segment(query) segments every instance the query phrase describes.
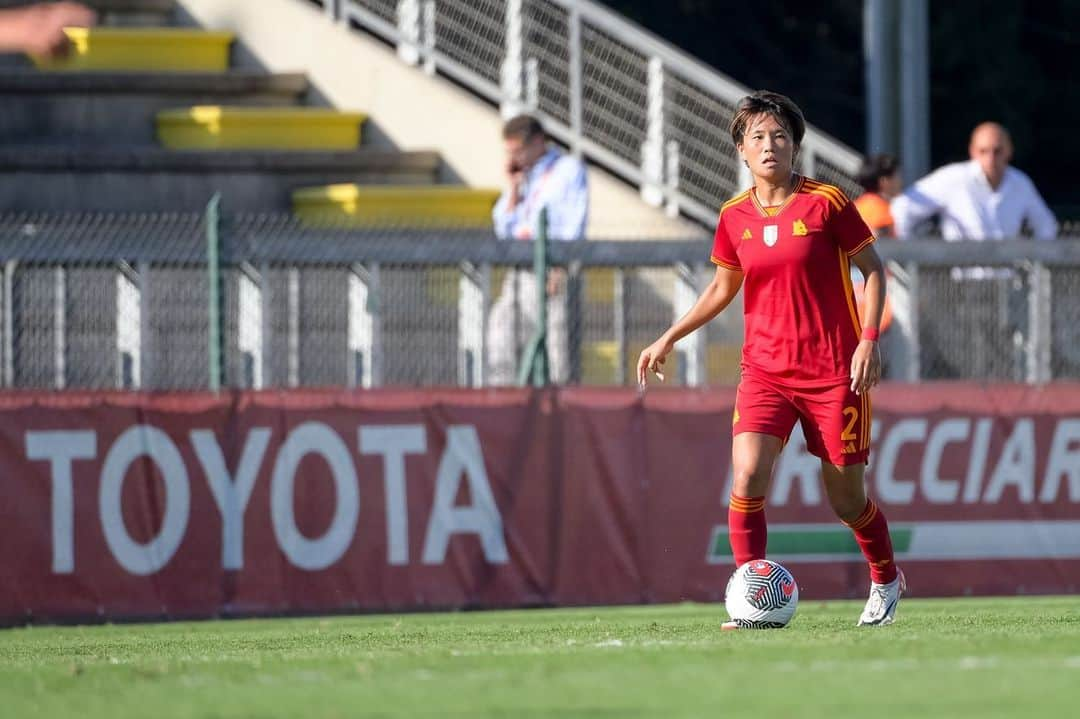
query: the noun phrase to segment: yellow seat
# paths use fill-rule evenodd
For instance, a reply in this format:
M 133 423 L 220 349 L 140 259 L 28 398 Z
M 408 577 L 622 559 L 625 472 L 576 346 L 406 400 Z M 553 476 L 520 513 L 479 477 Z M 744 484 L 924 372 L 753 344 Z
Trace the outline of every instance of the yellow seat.
M 303 188 L 293 192 L 293 210 L 295 215 L 307 223 L 320 225 L 373 226 L 383 224 L 397 227 L 440 226 L 477 228 L 491 227 L 491 210 L 499 194 L 499 190 L 470 188 L 458 186 L 398 186 L 339 184 L 322 187 Z
M 361 125 L 368 118 L 365 114 L 342 112 L 332 109 L 300 107 L 270 108 L 247 107 L 196 106 L 191 108 L 162 111 L 157 114 L 157 132 L 159 140 L 164 146 L 174 149 L 262 149 L 341 150 L 355 149 L 361 140 Z
M 67 57 L 58 59 L 31 58 L 37 67 L 44 70 L 64 71 L 99 70 L 124 71 L 176 71 L 219 72 L 229 68 L 229 48 L 235 36 L 231 33 L 196 29 L 103 27 L 99 28 L 64 28 L 71 42 L 71 51 Z

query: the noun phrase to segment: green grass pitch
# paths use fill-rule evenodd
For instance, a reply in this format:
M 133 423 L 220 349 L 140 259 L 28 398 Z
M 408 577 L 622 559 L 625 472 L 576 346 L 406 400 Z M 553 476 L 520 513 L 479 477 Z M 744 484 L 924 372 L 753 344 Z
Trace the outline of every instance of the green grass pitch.
M 37 627 L 0 630 L 0 716 L 120 719 L 124 717 L 801 717 L 1001 717 L 1074 716 L 1080 701 L 1080 597 L 991 599 L 904 600 L 895 626 L 869 629 L 853 627 L 861 603 L 803 601 L 791 626 L 785 630 L 721 632 L 722 606 L 690 605 L 229 621 L 78 627 Z

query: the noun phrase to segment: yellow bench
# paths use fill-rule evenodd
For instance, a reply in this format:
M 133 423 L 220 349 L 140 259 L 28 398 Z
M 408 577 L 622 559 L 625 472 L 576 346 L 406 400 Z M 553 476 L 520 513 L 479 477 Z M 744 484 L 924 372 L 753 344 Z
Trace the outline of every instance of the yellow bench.
M 341 112 L 333 109 L 300 107 L 268 108 L 248 107 L 196 106 L 191 108 L 162 111 L 157 114 L 157 132 L 159 140 L 165 147 L 176 149 L 284 149 L 307 150 L 354 150 L 361 141 L 361 126 L 368 116 L 360 113 Z
M 43 70 L 66 71 L 100 70 L 123 71 L 170 71 L 213 72 L 226 71 L 229 66 L 229 50 L 234 38 L 232 33 L 196 29 L 103 27 L 99 28 L 66 28 L 65 32 L 71 41 L 72 49 L 67 57 L 53 60 L 32 57 L 36 66 Z
M 323 187 L 303 188 L 293 192 L 293 211 L 296 216 L 309 224 L 352 226 L 376 226 L 382 224 L 395 227 L 437 227 L 441 225 L 454 228 L 473 228 L 492 227 L 491 210 L 500 193 L 492 189 L 477 189 L 458 186 L 401 186 L 338 184 Z

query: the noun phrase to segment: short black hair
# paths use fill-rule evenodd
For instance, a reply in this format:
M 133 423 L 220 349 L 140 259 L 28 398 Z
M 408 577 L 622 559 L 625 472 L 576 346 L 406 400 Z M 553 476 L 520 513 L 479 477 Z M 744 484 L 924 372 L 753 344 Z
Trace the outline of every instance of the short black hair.
M 869 192 L 879 192 L 879 183 L 881 179 L 892 176 L 900 167 L 899 159 L 894 155 L 886 153 L 878 153 L 866 157 L 858 172 L 856 179 L 859 185 Z
M 741 142 L 751 119 L 763 114 L 771 116 L 790 133 L 796 147 L 801 145 L 806 129 L 804 115 L 795 102 L 781 94 L 764 90 L 759 90 L 741 99 L 736 106 L 729 128 L 733 142 L 737 147 Z
M 521 114 L 512 118 L 505 123 L 503 127 L 503 139 L 518 138 L 524 141 L 529 140 L 536 136 L 546 136 L 543 126 L 537 118 L 528 114 Z

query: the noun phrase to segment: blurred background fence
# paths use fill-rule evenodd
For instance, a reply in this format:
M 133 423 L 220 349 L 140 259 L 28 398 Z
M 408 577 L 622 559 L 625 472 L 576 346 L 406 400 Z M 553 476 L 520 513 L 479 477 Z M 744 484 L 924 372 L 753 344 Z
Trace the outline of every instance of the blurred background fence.
M 0 216 L 3 387 L 13 388 L 205 389 L 216 385 L 252 388 L 311 386 L 489 386 L 491 338 L 511 338 L 517 358 L 529 339 L 528 323 L 522 320 L 530 289 L 506 279 L 508 269 L 532 267 L 531 242 L 498 242 L 487 230 L 402 227 L 336 229 L 306 226 L 290 215 L 81 214 Z M 893 319 L 883 341 L 890 378 L 901 380 L 966 379 L 1037 382 L 1080 377 L 1080 239 L 1051 242 L 946 243 L 941 241 L 881 242 L 878 249 L 889 261 Z M 707 237 L 662 242 L 640 237 L 631 240 L 552 243 L 551 262 L 566 270 L 566 384 L 631 385 L 636 354 L 689 307 L 712 274 Z M 674 385 L 699 386 L 736 383 L 742 334 L 741 308 L 736 304 L 702 331 L 681 342 L 670 375 Z M 491 308 L 503 292 L 511 292 L 509 320 L 492 327 Z M 211 272 L 214 247 L 220 252 L 220 273 Z

